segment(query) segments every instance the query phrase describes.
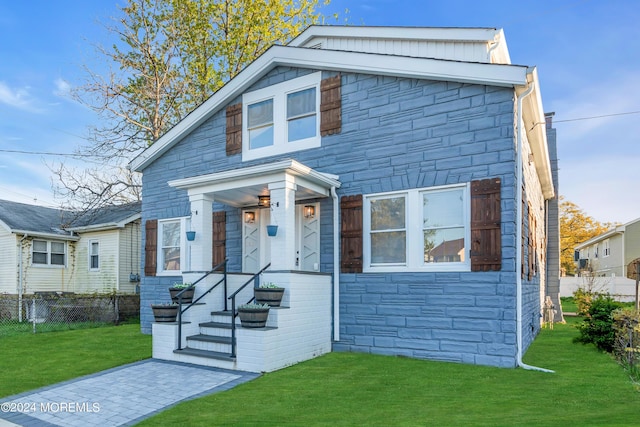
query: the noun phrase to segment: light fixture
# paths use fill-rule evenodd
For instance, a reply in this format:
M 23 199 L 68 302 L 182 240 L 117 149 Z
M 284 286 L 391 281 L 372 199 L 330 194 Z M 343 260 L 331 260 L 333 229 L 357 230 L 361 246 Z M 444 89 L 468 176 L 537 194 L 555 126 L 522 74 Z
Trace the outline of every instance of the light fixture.
M 313 218 L 314 218 L 315 214 L 315 206 L 311 205 L 305 205 L 303 211 L 304 217 L 308 219 Z
M 258 198 L 258 206 L 263 207 L 270 207 L 270 196 L 268 195 L 259 195 Z
M 254 223 L 255 221 L 255 212 L 253 211 L 246 211 L 244 217 L 244 222 L 247 223 Z

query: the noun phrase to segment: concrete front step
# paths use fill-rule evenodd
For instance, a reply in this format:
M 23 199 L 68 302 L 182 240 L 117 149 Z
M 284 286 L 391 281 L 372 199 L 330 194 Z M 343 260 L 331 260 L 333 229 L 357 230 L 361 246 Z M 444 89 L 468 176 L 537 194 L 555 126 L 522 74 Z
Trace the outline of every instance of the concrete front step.
M 209 351 L 188 347 L 181 349 L 172 351 L 176 354 L 194 356 L 204 358 L 219 360 L 230 362 L 235 362 L 236 358 L 231 356 L 230 353 L 225 353 L 221 352 Z

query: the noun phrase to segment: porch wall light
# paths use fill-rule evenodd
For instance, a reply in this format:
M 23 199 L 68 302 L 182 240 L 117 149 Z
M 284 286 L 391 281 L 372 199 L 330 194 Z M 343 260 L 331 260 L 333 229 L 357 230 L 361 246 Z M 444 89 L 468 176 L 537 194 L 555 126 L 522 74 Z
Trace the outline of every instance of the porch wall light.
M 244 221 L 246 223 L 254 223 L 255 221 L 255 212 L 251 211 L 247 211 L 249 212 L 245 212 Z
M 315 206 L 311 205 L 305 205 L 303 209 L 303 211 L 304 217 L 308 219 L 316 217 L 315 216 Z
M 270 207 L 270 196 L 268 195 L 259 195 L 258 198 L 258 206 L 263 207 Z

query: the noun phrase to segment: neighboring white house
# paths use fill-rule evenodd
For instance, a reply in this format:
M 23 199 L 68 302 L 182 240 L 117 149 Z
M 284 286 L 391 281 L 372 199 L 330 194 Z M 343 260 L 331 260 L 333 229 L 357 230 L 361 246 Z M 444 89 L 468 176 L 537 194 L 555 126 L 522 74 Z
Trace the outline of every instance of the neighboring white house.
M 633 271 L 631 264 L 640 258 L 640 217 L 623 225 L 617 226 L 606 232 L 584 242 L 575 248 L 578 276 L 593 276 L 598 278 L 599 285 L 604 291 L 623 296 L 634 295 L 635 278 L 629 273 Z M 573 288 L 580 285 L 580 279 L 566 280 L 562 279 L 563 288 L 562 295 L 571 294 Z
M 100 209 L 78 218 L 74 212 L 0 200 L 0 293 L 21 295 L 47 291 L 52 292 L 103 293 L 111 292 L 132 293 L 136 291 L 139 280 L 140 250 L 140 204 L 136 203 Z

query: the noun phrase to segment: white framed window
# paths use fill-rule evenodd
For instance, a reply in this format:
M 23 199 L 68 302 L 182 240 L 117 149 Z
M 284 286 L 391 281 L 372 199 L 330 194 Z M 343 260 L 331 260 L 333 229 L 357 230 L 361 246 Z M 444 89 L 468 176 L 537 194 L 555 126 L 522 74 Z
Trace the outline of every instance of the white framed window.
M 608 257 L 610 254 L 610 243 L 609 239 L 607 239 L 603 241 L 603 257 Z
M 60 241 L 34 240 L 32 242 L 32 264 L 35 265 L 47 266 L 66 267 L 66 243 Z
M 295 151 L 318 147 L 320 146 L 320 90 L 321 72 L 318 72 L 243 94 L 243 161 Z
M 470 213 L 469 188 L 467 184 L 417 189 L 398 192 L 367 195 L 364 199 L 364 272 L 387 271 L 470 271 L 469 251 L 470 247 Z
M 594 258 L 598 258 L 599 254 L 599 245 L 597 244 L 595 245 L 594 246 Z
M 89 270 L 95 271 L 99 270 L 100 266 L 100 251 L 99 249 L 100 245 L 98 240 L 90 240 L 88 243 L 88 256 Z
M 180 218 L 172 218 L 158 221 L 158 274 L 172 275 L 181 274 L 182 270 L 186 269 L 187 261 L 187 255 L 186 246 L 187 248 L 186 233 L 190 224 L 188 216 Z

